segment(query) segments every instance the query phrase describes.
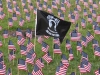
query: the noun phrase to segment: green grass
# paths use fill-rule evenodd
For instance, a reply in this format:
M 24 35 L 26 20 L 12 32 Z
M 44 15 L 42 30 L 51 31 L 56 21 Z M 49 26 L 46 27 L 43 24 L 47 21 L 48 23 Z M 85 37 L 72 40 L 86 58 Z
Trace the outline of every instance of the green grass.
M 13 23 L 13 27 L 9 28 L 8 27 L 8 18 L 11 18 L 12 14 L 7 12 L 6 3 L 6 1 L 4 0 L 4 1 L 2 0 L 3 4 L 3 6 L 4 10 L 3 10 L 6 15 L 6 17 L 2 20 L 0 20 L 0 27 L 1 25 L 3 29 L 0 32 L 0 40 L 2 40 L 3 45 L 0 49 L 3 52 L 4 56 L 4 61 L 6 65 L 6 71 L 9 68 L 13 69 L 12 70 L 12 75 L 18 75 L 17 62 L 19 58 L 21 58 L 25 59 L 25 56 L 23 56 L 21 57 L 20 53 L 20 49 L 18 45 L 17 46 L 17 41 L 15 37 L 9 37 L 8 39 L 4 39 L 2 36 L 2 31 L 5 30 L 6 29 L 10 31 L 16 31 L 16 30 L 18 27 L 22 29 L 23 30 L 27 29 L 28 28 L 32 29 L 33 31 L 35 28 L 35 15 L 31 13 L 33 12 L 31 11 L 30 10 L 31 17 L 31 21 L 29 22 L 28 23 L 25 19 L 25 14 L 22 9 L 21 2 L 21 0 L 17 0 L 17 3 L 20 8 L 22 18 L 23 17 L 25 21 L 25 23 L 23 27 L 21 27 L 18 25 L 18 21 L 15 21 Z M 89 58 L 89 62 L 92 64 L 92 68 L 90 73 L 84 74 L 81 75 L 94 75 L 95 70 L 97 70 L 100 64 L 100 59 L 99 57 L 95 57 L 94 59 L 94 55 L 92 47 L 92 43 L 91 41 L 85 49 L 83 46 L 83 51 L 87 53 Z M 76 42 L 71 42 L 72 47 L 74 55 L 74 60 L 72 61 L 70 61 L 70 66 L 68 67 L 67 74 L 65 75 L 70 75 L 70 73 L 74 71 L 75 73 L 76 71 L 76 75 L 80 75 L 80 74 L 78 67 L 79 63 L 80 65 L 81 56 L 79 53 L 77 56 L 76 46 Z M 44 75 L 54 75 L 56 71 L 56 69 L 60 62 L 61 58 L 61 56 L 59 55 L 55 55 L 54 59 L 53 60 L 49 65 L 44 61 L 45 66 L 42 71 Z M 16 59 L 14 61 L 14 65 L 12 65 L 13 63 L 13 61 L 9 62 L 8 57 L 8 41 L 11 40 L 12 40 L 17 49 L 16 52 Z M 79 32 L 83 33 L 81 34 L 85 36 L 86 36 L 87 31 L 90 30 L 91 30 L 91 33 L 94 34 L 94 31 L 92 29 L 92 24 L 88 23 L 87 24 L 89 25 L 86 25 L 86 29 L 82 29 L 80 23 L 81 25 L 81 20 L 80 18 L 77 22 L 79 25 Z M 70 39 L 69 33 L 76 27 L 74 26 L 76 25 L 72 24 L 70 29 L 66 36 L 66 37 L 61 45 L 61 47 L 60 47 L 63 53 L 66 54 L 66 55 L 68 59 L 68 50 L 65 50 L 65 43 L 66 39 Z M 43 52 L 41 50 L 41 46 L 36 40 L 36 46 L 35 50 L 37 57 L 36 59 L 41 58 L 39 57 L 43 56 Z M 74 0 L 70 0 L 70 1 L 72 5 L 70 9 L 66 7 L 66 12 L 64 13 L 65 15 L 65 20 L 69 21 L 68 16 L 67 18 L 69 11 L 69 10 L 73 11 L 76 5 L 75 6 L 75 2 Z M 49 51 L 53 59 L 53 49 L 52 45 L 53 47 L 52 39 L 54 38 L 50 37 L 49 39 L 45 39 L 45 43 L 46 41 L 49 45 L 50 46 Z M 33 69 L 34 65 L 29 65 L 28 63 L 28 71 L 31 73 Z M 27 75 L 27 72 L 23 71 L 19 71 L 19 75 Z M 57 16 L 57 10 L 53 9 L 53 14 Z M 36 0 L 32 0 L 33 5 L 36 6 Z M 95 39 L 97 39 L 100 43 L 98 36 L 99 38 L 99 35 L 95 35 Z M 80 4 L 83 11 L 84 8 L 83 4 L 81 2 Z M 80 13 L 79 11 L 80 17 L 81 18 L 83 17 L 82 12 L 82 11 Z M 51 4 L 52 0 L 49 0 L 48 4 Z M 97 11 L 98 14 L 100 10 L 98 9 L 94 9 Z M 34 37 L 32 40 L 32 43 L 34 43 Z M 20 16 L 18 16 L 18 20 L 19 20 Z M 96 19 L 92 19 L 95 21 L 96 21 Z M 57 6 L 60 8 L 60 5 Z M 96 0 L 97 2 L 98 4 L 98 0 Z M 88 9 L 86 8 L 88 11 L 90 13 Z M 27 40 L 26 43 L 24 44 L 27 44 Z M 44 0 L 40 1 L 43 2 L 43 1 Z M 28 4 L 29 3 L 25 4 L 28 5 Z M 87 17 L 84 18 L 87 19 Z

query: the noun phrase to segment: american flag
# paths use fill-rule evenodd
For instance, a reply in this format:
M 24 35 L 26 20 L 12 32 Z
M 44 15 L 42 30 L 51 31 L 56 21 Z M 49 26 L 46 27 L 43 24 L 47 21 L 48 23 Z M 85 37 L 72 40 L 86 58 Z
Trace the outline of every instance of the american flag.
M 58 44 L 54 44 L 54 51 L 53 49 L 54 54 L 60 54 L 61 56 L 62 53 L 60 48 Z
M 33 60 L 34 62 L 34 59 L 31 53 L 27 53 L 26 57 L 26 61 L 25 62 L 30 64 L 34 64 Z
M 78 22 L 75 27 L 75 30 L 79 31 L 79 27 Z
M 52 59 L 49 52 L 45 53 L 47 54 L 44 54 L 42 58 L 48 63 L 49 63 L 53 60 Z
M 0 53 L 0 59 L 3 55 L 3 52 L 1 50 Z
M 69 59 L 67 60 L 73 60 L 74 58 L 73 54 L 73 50 L 71 49 L 69 49 Z
M 62 10 L 58 8 L 58 15 L 59 17 L 62 12 Z
M 42 44 L 43 40 L 44 40 L 42 36 L 38 36 L 38 41 L 37 39 L 38 43 Z
M 60 14 L 60 19 L 64 20 L 64 14 Z
M 70 8 L 71 6 L 71 4 L 69 0 L 67 3 L 67 7 Z
M 81 26 L 84 28 L 86 28 L 86 20 L 82 18 L 81 22 Z
M 88 20 L 87 18 L 88 22 L 92 23 L 93 22 L 92 17 L 92 15 L 90 14 L 88 14 Z
M 20 26 L 23 26 L 24 22 L 25 22 L 23 18 L 20 18 L 19 23 Z
M 37 0 L 36 5 L 37 3 L 37 7 L 39 7 L 40 1 L 41 0 Z
M 17 44 L 20 45 L 24 45 L 25 39 L 26 38 L 22 38 L 24 37 L 18 35 L 18 37 Z
M 20 11 L 18 7 L 16 7 L 16 11 L 15 11 L 17 15 L 21 15 Z
M 67 70 L 61 62 L 60 65 L 57 67 L 55 75 L 66 75 L 66 72 Z
M 57 8 L 57 6 L 55 2 L 52 2 L 52 8 L 58 9 Z
M 86 37 L 82 36 L 81 44 L 86 47 L 87 47 L 87 41 Z
M 16 32 L 16 36 L 23 36 L 22 32 L 20 28 L 17 28 Z
M 89 0 L 89 3 L 92 4 L 93 4 L 93 0 Z
M 68 19 L 69 17 L 71 20 L 71 15 L 73 15 L 72 11 L 70 11 L 68 15 Z
M 15 51 L 13 49 L 9 54 L 9 58 L 8 56 L 9 61 L 11 61 L 15 59 L 16 58 L 15 53 Z
M 100 47 L 96 47 L 98 46 L 94 47 L 95 48 L 94 51 L 95 49 L 94 53 L 96 56 L 100 56 Z
M 88 30 L 86 38 L 87 39 L 87 43 L 93 40 L 94 38 L 94 37 Z
M 5 15 L 3 11 L 0 11 L 0 18 L 1 20 L 4 19 Z
M 13 0 L 13 5 L 17 4 L 16 0 Z
M 52 13 L 52 10 L 50 5 L 48 5 L 47 10 L 49 13 Z
M 23 55 L 27 55 L 27 50 L 26 52 L 27 48 L 27 47 L 23 45 L 20 45 L 20 53 Z
M 27 46 L 27 51 L 31 50 L 34 46 L 34 45 L 30 40 L 29 38 Z
M 0 11 L 3 11 L 3 5 L 0 4 Z
M 24 12 L 27 13 L 29 12 L 27 7 L 26 6 L 25 4 L 24 8 Z
M 93 24 L 92 28 L 94 29 L 97 25 L 98 27 L 98 23 L 94 21 L 93 20 L 92 26 Z
M 69 75 L 75 75 L 75 72 L 73 72 Z
M 80 59 L 86 59 L 88 62 L 88 54 L 86 52 L 82 51 L 81 54 L 82 54 L 82 58 Z
M 26 37 L 30 38 L 31 40 L 32 38 L 32 31 L 29 29 L 27 29 L 26 33 Z
M 46 9 L 47 7 L 47 2 L 44 2 L 43 4 L 43 8 Z
M 31 54 L 32 54 L 34 60 L 36 58 L 36 54 L 32 48 L 29 52 Z
M 54 44 L 58 44 L 60 47 L 60 43 L 59 38 L 55 37 L 54 36 L 53 42 Z
M 11 13 L 13 12 L 12 7 L 10 4 L 8 4 L 8 12 Z M 9 2 L 8 2 L 9 3 Z
M 0 47 L 3 45 L 1 39 L 0 41 Z
M 98 15 L 97 18 L 96 22 L 100 23 L 100 15 Z
M 81 11 L 82 10 L 80 5 L 78 3 L 77 6 L 78 11 Z
M 12 18 L 15 22 L 17 19 L 16 12 L 15 14 L 14 12 Z
M 69 65 L 69 63 L 67 58 L 65 54 L 62 54 L 61 56 L 61 60 L 62 64 L 66 66 L 67 68 Z
M 70 40 L 67 39 L 66 42 L 66 48 L 69 50 L 71 47 Z
M 27 0 L 28 3 L 31 3 L 31 0 Z
M 84 0 L 84 6 L 88 8 L 88 4 L 87 0 Z
M 0 63 L 0 75 L 5 75 L 6 73 L 6 66 L 5 65 Z
M 61 9 L 64 13 L 66 10 L 66 9 L 64 5 L 65 4 L 61 4 Z
M 40 68 L 38 69 L 42 69 L 44 66 L 44 64 L 42 58 L 38 58 L 40 59 L 37 59 L 35 64 Z
M 75 17 L 76 22 L 79 18 L 79 13 L 76 13 L 75 16 Z
M 11 40 L 9 40 L 8 45 L 8 49 L 11 50 L 16 50 L 16 48 Z
M 99 69 L 95 71 L 95 75 L 100 75 L 100 66 Z
M 97 40 L 93 39 L 92 42 L 92 47 L 94 48 L 96 46 L 100 47 L 99 46 L 99 44 Z
M 88 15 L 87 10 L 85 8 L 83 11 L 83 15 L 86 16 Z
M 4 64 L 4 59 L 2 55 L 0 58 L 0 63 L 3 64 Z
M 75 24 L 75 17 L 72 13 L 70 21 L 74 24 Z
M 87 72 L 84 66 L 83 62 L 80 62 L 82 63 L 78 66 L 80 73 L 86 73 Z
M 100 27 L 99 26 L 95 26 L 94 29 L 94 33 L 96 34 L 100 34 Z
M 44 38 L 48 39 L 50 36 L 48 36 L 44 35 Z
M 76 8 L 74 8 L 74 14 L 77 14 L 78 13 L 78 9 Z
M 11 70 L 9 67 L 8 70 L 6 74 L 7 75 L 12 75 Z
M 95 19 L 97 16 L 96 11 L 94 10 L 92 10 L 92 15 Z
M 92 14 L 93 7 L 91 4 L 89 7 L 89 10 Z
M 98 6 L 96 2 L 94 0 L 93 3 L 93 8 L 99 9 L 98 8 Z
M 77 41 L 77 50 L 81 52 L 83 51 L 82 45 L 80 41 Z
M 22 2 L 22 6 L 25 6 L 26 2 L 26 0 L 21 0 Z
M 30 21 L 30 14 L 28 13 L 26 13 L 26 20 L 29 21 Z
M 33 4 L 31 3 L 29 3 L 28 8 L 31 10 L 29 11 L 33 10 Z
M 42 42 L 42 51 L 46 53 L 47 53 L 49 49 L 49 45 L 45 42 Z
M 8 38 L 8 30 L 4 30 L 3 33 L 3 38 Z
M 39 10 L 43 10 L 42 9 L 43 4 L 39 4 Z
M 33 75 L 30 73 L 28 73 L 28 75 Z
M 19 70 L 27 70 L 27 64 L 24 59 L 18 59 L 18 66 L 17 66 Z
M 32 72 L 33 75 L 43 75 L 42 71 L 41 71 L 37 65 L 35 63 L 34 68 Z
M 54 0 L 57 2 L 55 3 L 59 5 L 60 4 L 60 0 Z
M 14 19 L 10 18 L 8 20 L 8 24 L 11 28 L 13 25 L 13 20 Z
M 79 41 L 80 39 L 80 35 L 79 37 L 77 32 L 75 33 L 76 32 L 72 32 L 71 35 L 71 41 Z
M 34 7 L 33 13 L 36 14 L 37 9 L 38 8 Z

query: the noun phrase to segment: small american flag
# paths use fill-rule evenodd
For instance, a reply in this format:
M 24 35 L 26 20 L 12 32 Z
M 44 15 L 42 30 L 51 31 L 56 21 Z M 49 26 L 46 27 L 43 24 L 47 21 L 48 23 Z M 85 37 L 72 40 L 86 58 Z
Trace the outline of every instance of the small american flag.
M 64 14 L 60 14 L 60 19 L 64 20 Z
M 89 0 L 89 3 L 92 4 L 93 4 L 93 0 Z
M 3 38 L 8 38 L 8 30 L 4 30 L 3 33 Z
M 0 41 L 0 47 L 2 47 L 2 44 L 3 46 L 1 39 Z
M 30 38 L 31 40 L 32 38 L 32 31 L 29 29 L 27 29 L 26 33 L 26 37 Z
M 42 44 L 43 40 L 44 40 L 42 36 L 38 36 L 38 41 L 37 39 L 38 43 Z
M 14 12 L 12 18 L 15 22 L 17 19 L 16 12 L 15 14 Z
M 52 59 L 49 52 L 48 52 L 45 54 L 44 55 L 42 58 L 48 63 L 49 63 L 53 60 Z
M 64 13 L 66 10 L 64 4 L 61 4 L 61 9 Z
M 0 63 L 0 75 L 5 75 L 6 73 L 6 66 L 5 65 Z
M 88 15 L 87 10 L 85 8 L 83 11 L 83 15 L 86 16 Z
M 62 64 L 66 66 L 67 68 L 69 65 L 69 63 L 67 58 L 65 54 L 62 54 L 61 56 L 61 60 Z
M 30 21 L 30 14 L 28 13 L 26 13 L 26 20 L 29 21 Z
M 37 7 L 39 7 L 40 1 L 41 0 L 37 0 L 36 5 L 37 3 Z
M 9 54 L 9 58 L 8 56 L 9 61 L 11 61 L 15 59 L 16 58 L 15 53 L 15 51 L 13 49 Z
M 62 10 L 58 8 L 58 15 L 59 17 L 62 12 Z
M 26 57 L 26 61 L 25 62 L 30 64 L 34 64 L 34 61 L 33 63 L 34 59 L 32 55 L 33 54 L 27 53 Z
M 71 17 L 70 21 L 74 24 L 75 24 L 75 16 L 73 15 L 71 15 Z
M 67 60 L 73 60 L 74 58 L 73 54 L 73 50 L 71 49 L 69 49 L 69 59 Z
M 3 11 L 3 4 L 2 6 L 0 2 L 0 11 Z
M 88 62 L 88 56 L 86 52 L 82 51 L 81 55 L 82 53 L 82 58 L 80 59 L 86 59 Z
M 97 21 L 99 24 L 100 22 L 100 14 L 99 16 L 98 14 L 96 22 Z
M 13 12 L 12 7 L 12 6 L 8 4 L 8 12 L 11 13 Z
M 0 59 L 3 55 L 3 52 L 1 50 L 0 53 Z
M 47 10 L 49 13 L 52 13 L 52 10 L 50 5 L 48 5 Z
M 79 31 L 79 27 L 78 22 L 75 27 L 76 30 Z
M 20 26 L 23 26 L 25 21 L 24 20 L 23 18 L 20 18 L 19 23 Z
M 23 45 L 20 45 L 20 53 L 23 55 L 27 55 L 27 50 L 26 52 L 27 48 L 27 47 Z
M 31 3 L 31 0 L 27 0 L 28 3 Z
M 79 41 L 80 39 L 80 37 L 76 31 L 76 33 L 72 32 L 71 35 L 71 41 Z
M 43 10 L 42 9 L 43 4 L 39 4 L 39 10 Z
M 87 47 L 87 41 L 86 37 L 82 36 L 82 39 L 81 44 L 86 47 Z
M 89 10 L 92 14 L 93 7 L 91 4 L 89 7 Z
M 81 22 L 81 26 L 84 28 L 86 28 L 86 23 L 85 19 L 82 18 Z
M 6 74 L 7 75 L 12 75 L 11 70 L 9 67 L 8 70 Z
M 16 0 L 13 0 L 13 3 L 14 5 L 17 4 Z
M 77 50 L 81 52 L 83 51 L 81 42 L 79 41 L 77 41 Z
M 34 60 L 36 57 L 36 52 L 35 54 L 34 49 L 32 49 L 29 51 L 30 55 L 31 53 Z
M 25 40 L 26 39 L 21 36 L 18 36 L 17 44 L 20 45 L 24 45 Z
M 41 71 L 37 65 L 35 63 L 34 68 L 32 72 L 33 75 L 43 75 L 42 71 Z
M 84 6 L 88 8 L 88 4 L 87 0 L 84 0 Z
M 74 8 L 74 14 L 77 14 L 78 13 L 78 9 L 76 8 Z
M 98 27 L 98 23 L 94 21 L 93 20 L 92 26 L 93 24 L 92 28 L 94 29 L 97 25 Z
M 20 28 L 17 28 L 16 32 L 16 36 L 23 36 L 22 32 Z
M 78 11 L 81 11 L 82 10 L 80 5 L 78 3 L 77 6 Z
M 18 7 L 16 7 L 16 11 L 15 11 L 17 15 L 21 15 L 20 11 Z
M 33 13 L 36 14 L 37 10 L 37 9 L 38 8 L 34 7 Z
M 55 2 L 52 2 L 52 8 L 58 9 L 57 8 L 57 6 Z
M 60 48 L 58 44 L 54 44 L 54 51 L 53 49 L 54 54 L 60 54 L 61 56 L 62 53 Z
M 94 33 L 96 34 L 100 34 L 100 27 L 99 26 L 95 26 L 94 29 Z
M 100 57 L 100 47 L 95 46 L 94 49 L 95 50 L 94 53 L 95 55 Z
M 8 49 L 11 50 L 16 50 L 16 48 L 11 40 L 9 40 L 8 45 Z
M 92 15 L 95 19 L 97 17 L 96 12 L 95 10 L 92 10 Z
M 66 48 L 69 50 L 71 47 L 70 40 L 67 39 L 66 42 Z
M 92 41 L 92 45 L 93 49 L 95 46 L 99 47 L 99 44 L 97 40 L 93 39 Z
M 0 58 L 0 63 L 3 64 L 4 64 L 4 60 L 2 55 Z
M 0 11 L 0 18 L 1 20 L 4 19 L 5 15 L 3 11 Z
M 25 6 L 26 2 L 26 0 L 21 0 L 22 2 L 22 6 Z
M 26 72 L 27 68 L 27 64 L 24 59 L 18 59 L 18 66 L 17 66 L 19 70 L 25 70 Z
M 44 2 L 43 4 L 43 8 L 46 9 L 47 7 L 47 2 Z
M 40 59 L 36 60 L 36 63 L 35 64 L 40 68 L 38 69 L 42 69 L 44 66 L 44 64 L 42 58 L 38 58 Z
M 88 14 L 88 22 L 92 23 L 93 22 L 92 17 L 92 15 L 90 14 Z
M 27 7 L 26 6 L 25 4 L 24 8 L 24 12 L 27 13 L 29 12 Z
M 58 44 L 60 47 L 60 43 L 59 38 L 55 37 L 54 36 L 53 42 L 54 44 Z
M 99 69 L 95 71 L 95 75 L 99 75 L 100 73 L 100 66 Z
M 86 38 L 87 39 L 87 43 L 93 40 L 94 38 L 94 37 L 88 30 Z
M 30 40 L 29 38 L 27 46 L 27 51 L 28 51 L 32 49 L 33 49 L 34 45 Z
M 11 28 L 13 25 L 13 20 L 14 19 L 10 18 L 8 20 L 8 24 Z
M 48 36 L 44 35 L 44 38 L 48 39 L 50 36 Z
M 33 10 L 33 4 L 31 3 L 29 3 L 28 8 L 31 10 L 29 11 Z
M 93 2 L 93 8 L 99 9 L 98 8 L 98 6 L 94 0 Z
M 49 45 L 47 43 L 43 42 L 42 43 L 42 51 L 46 53 L 47 53 L 49 49 Z

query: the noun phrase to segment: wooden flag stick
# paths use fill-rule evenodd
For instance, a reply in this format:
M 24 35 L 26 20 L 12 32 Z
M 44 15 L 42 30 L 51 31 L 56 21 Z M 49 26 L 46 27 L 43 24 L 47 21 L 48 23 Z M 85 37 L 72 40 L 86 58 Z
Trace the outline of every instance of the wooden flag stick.
M 77 57 L 78 55 L 78 49 L 77 51 Z
M 14 58 L 13 60 L 13 66 L 14 64 Z M 14 55 L 14 51 L 13 49 L 13 53 Z
M 18 75 L 19 75 L 19 68 L 18 70 Z

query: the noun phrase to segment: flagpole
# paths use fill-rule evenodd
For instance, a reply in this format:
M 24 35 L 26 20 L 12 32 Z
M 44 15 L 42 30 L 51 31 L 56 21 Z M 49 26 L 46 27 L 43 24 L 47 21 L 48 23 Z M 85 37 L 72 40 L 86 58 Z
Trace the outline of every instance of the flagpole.
M 14 58 L 13 60 L 13 66 L 14 64 Z M 14 51 L 13 49 L 13 53 L 14 55 Z
M 34 43 L 35 47 L 34 45 L 34 50 L 35 52 L 36 40 L 36 31 L 37 19 L 37 15 L 36 13 L 35 25 L 35 34 Z M 37 13 L 37 8 L 36 11 Z

